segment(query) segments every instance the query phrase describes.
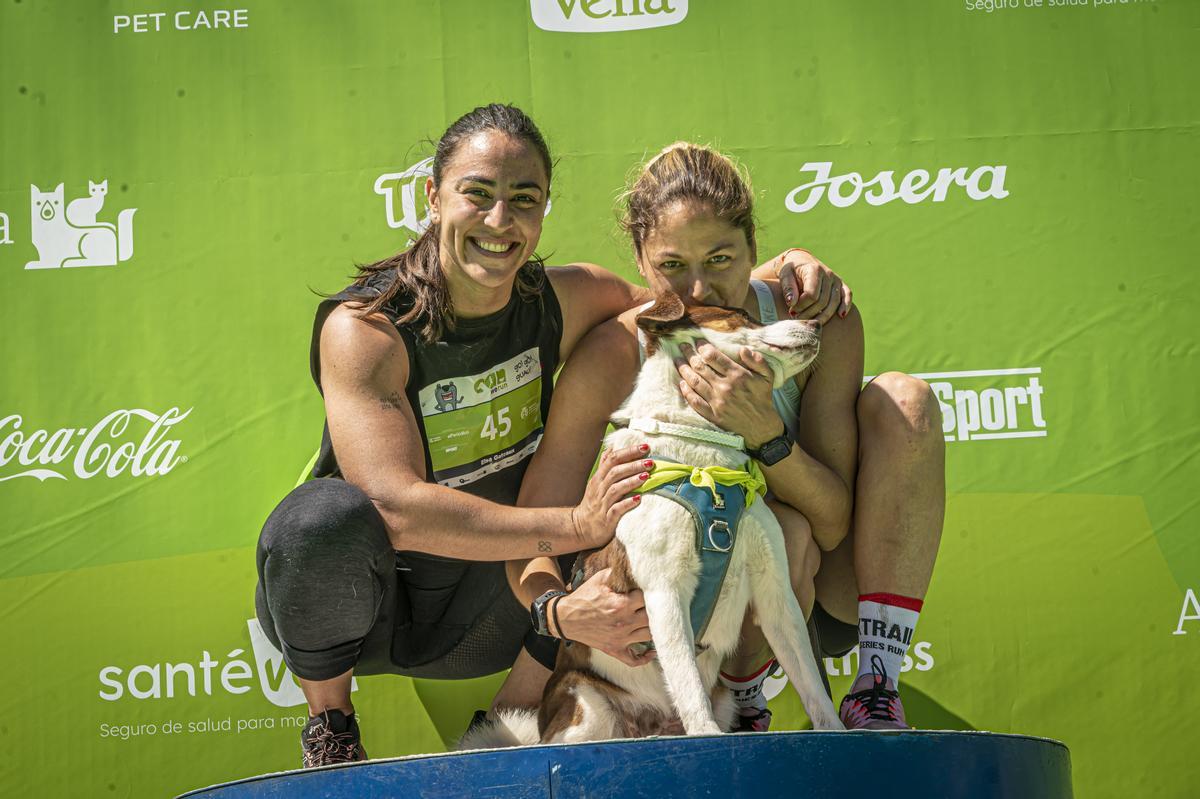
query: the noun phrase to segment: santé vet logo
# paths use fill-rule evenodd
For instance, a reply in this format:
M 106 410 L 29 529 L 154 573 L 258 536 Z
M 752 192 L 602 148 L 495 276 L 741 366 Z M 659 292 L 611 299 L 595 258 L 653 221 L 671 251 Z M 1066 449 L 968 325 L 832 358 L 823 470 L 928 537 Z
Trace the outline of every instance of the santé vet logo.
M 1044 389 L 1041 383 L 1041 367 L 964 371 L 913 375 L 928 381 L 939 401 L 943 417 L 943 430 L 946 442 L 1041 437 L 1047 436 L 1047 424 L 1043 414 L 1042 401 Z
M 898 199 L 912 205 L 930 199 L 934 202 L 944 202 L 952 189 L 963 190 L 971 200 L 1002 199 L 1010 194 L 1004 187 L 1006 165 L 980 166 L 970 170 L 966 167 L 938 169 L 936 176 L 924 169 L 915 169 L 898 178 L 894 170 L 884 170 L 867 181 L 858 171 L 833 176 L 833 162 L 807 162 L 801 168 L 800 172 L 814 172 L 813 179 L 791 190 L 784 199 L 788 211 L 803 213 L 812 209 L 825 197 L 833 207 L 843 208 L 851 206 L 862 200 L 873 206 L 885 205 Z
M 247 620 L 255 666 L 251 666 L 243 648 L 235 648 L 223 657 L 214 658 L 208 650 L 204 650 L 194 664 L 190 661 L 141 664 L 126 668 L 114 665 L 104 666 L 99 670 L 99 697 L 107 701 L 116 701 L 126 696 L 138 700 L 173 698 L 180 696 L 213 695 L 216 690 L 236 695 L 251 692 L 256 676 L 259 689 L 267 700 L 278 707 L 294 707 L 305 703 L 304 695 L 294 677 L 284 662 L 282 654 L 264 634 L 256 618 Z M 351 691 L 358 690 L 357 679 L 352 679 Z
M 172 436 L 174 426 L 186 419 L 192 409 L 184 411 L 175 406 L 160 414 L 142 409 L 121 409 L 113 411 L 89 427 L 23 430 L 24 418 L 17 413 L 0 418 L 0 482 L 26 477 L 44 481 L 48 479 L 67 479 L 68 472 L 82 480 L 102 475 L 113 479 L 127 471 L 134 477 L 165 475 L 188 458 L 177 453 L 181 442 Z
M 429 157 L 401 172 L 383 174 L 378 177 L 374 185 L 374 192 L 384 197 L 387 223 L 390 228 L 408 230 L 410 240 L 415 240 L 429 227 L 430 219 L 428 204 L 424 189 L 426 179 L 432 176 L 433 157 Z M 551 204 L 547 199 L 546 216 L 550 211 Z
M 667 26 L 679 23 L 688 15 L 688 0 L 530 0 L 532 18 L 537 27 L 547 31 L 564 32 L 615 32 Z
M 98 220 L 108 192 L 108 180 L 97 183 L 89 182 L 87 195 L 65 201 L 64 184 L 60 183 L 53 191 L 44 192 L 31 183 L 31 216 L 32 242 L 38 252 L 38 260 L 27 262 L 25 269 L 55 269 L 64 267 L 113 266 L 133 256 L 133 217 L 137 208 L 122 209 L 117 215 L 115 224 Z

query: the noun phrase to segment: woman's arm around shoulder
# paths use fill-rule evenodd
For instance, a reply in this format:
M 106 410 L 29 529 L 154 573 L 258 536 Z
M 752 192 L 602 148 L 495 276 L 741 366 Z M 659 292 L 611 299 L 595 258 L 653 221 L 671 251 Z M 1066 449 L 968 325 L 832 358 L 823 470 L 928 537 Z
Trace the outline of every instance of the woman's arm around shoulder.
M 589 263 L 576 263 L 565 266 L 547 268 L 546 273 L 555 291 L 562 309 L 564 329 L 559 358 L 564 362 L 584 336 L 599 325 L 653 298 L 648 289 L 631 283 L 605 268 Z

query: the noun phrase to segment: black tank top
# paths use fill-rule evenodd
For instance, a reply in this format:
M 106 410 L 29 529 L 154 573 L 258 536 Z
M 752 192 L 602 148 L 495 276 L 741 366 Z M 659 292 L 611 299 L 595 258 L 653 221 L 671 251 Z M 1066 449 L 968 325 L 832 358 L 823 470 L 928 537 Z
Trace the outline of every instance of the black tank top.
M 486 317 L 456 320 L 455 330 L 445 332 L 440 340 L 427 344 L 409 324 L 396 325 L 408 351 L 409 377 L 405 392 L 417 420 L 424 449 L 427 480 L 507 505 L 514 505 L 529 459 L 540 442 L 550 405 L 553 373 L 557 369 L 563 317 L 554 291 L 543 270 L 541 295 L 524 299 L 514 290 L 507 307 Z M 310 364 L 313 377 L 320 391 L 319 341 L 321 329 L 330 312 L 343 301 L 377 297 L 392 282 L 394 269 L 375 274 L 364 286 L 351 286 L 319 304 L 310 346 Z M 313 477 L 341 477 L 326 423 Z M 393 323 L 411 306 L 411 299 L 399 295 L 381 309 Z

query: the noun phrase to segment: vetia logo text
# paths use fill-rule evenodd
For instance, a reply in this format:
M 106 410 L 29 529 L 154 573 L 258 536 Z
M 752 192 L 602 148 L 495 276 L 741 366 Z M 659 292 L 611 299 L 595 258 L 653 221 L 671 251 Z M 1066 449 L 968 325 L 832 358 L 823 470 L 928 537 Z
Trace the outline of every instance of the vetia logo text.
M 402 172 L 386 173 L 379 176 L 374 185 L 374 192 L 384 197 L 387 223 L 390 228 L 408 230 L 410 240 L 415 240 L 429 227 L 430 221 L 429 209 L 424 189 L 426 179 L 432 176 L 433 157 L 418 162 Z M 546 215 L 550 212 L 551 204 L 547 201 Z
M 60 183 L 53 191 L 44 192 L 31 183 L 31 239 L 38 252 L 38 259 L 27 263 L 25 269 L 55 269 L 66 267 L 112 266 L 131 258 L 133 254 L 133 217 L 137 209 L 130 208 L 119 211 L 115 224 L 98 220 L 108 191 L 108 180 L 97 183 L 89 182 L 87 195 L 65 202 L 64 184 Z
M 833 176 L 833 162 L 807 162 L 801 168 L 800 172 L 814 172 L 814 179 L 791 190 L 784 199 L 788 211 L 803 213 L 812 209 L 825 197 L 833 207 L 843 208 L 851 206 L 863 198 L 871 206 L 883 205 L 898 199 L 912 205 L 931 198 L 933 202 L 944 202 L 952 187 L 961 187 L 972 200 L 1003 199 L 1010 194 L 1004 187 L 1006 165 L 980 166 L 968 172 L 968 167 L 940 168 L 935 176 L 925 169 L 914 169 L 897 180 L 895 170 L 885 170 L 867 181 L 858 171 Z
M 290 707 L 305 704 L 304 695 L 284 661 L 282 654 L 264 634 L 256 618 L 247 621 L 256 669 L 244 657 L 245 649 L 237 648 L 229 652 L 223 661 L 204 649 L 196 662 L 169 662 L 136 665 L 126 668 L 114 665 L 103 666 L 99 672 L 100 698 L 109 701 L 117 701 L 127 696 L 135 700 L 170 699 L 180 696 L 213 695 L 215 689 L 237 696 L 251 691 L 255 675 L 262 694 L 273 704 L 280 707 Z M 357 690 L 357 680 L 352 680 L 352 691 Z
M 1041 383 L 1041 367 L 964 371 L 913 375 L 928 381 L 939 401 L 943 417 L 943 430 L 946 442 L 1043 437 L 1047 436 L 1047 426 L 1042 404 L 1044 389 Z
M 144 409 L 115 410 L 90 427 L 62 428 L 52 432 L 42 428 L 28 432 L 21 430 L 24 420 L 20 414 L 0 417 L 0 482 L 29 476 L 43 482 L 49 478 L 67 479 L 67 471 L 82 479 L 89 479 L 101 475 L 112 478 L 129 471 L 135 477 L 165 475 L 188 458 L 177 454 L 181 441 L 170 436 L 172 427 L 186 419 L 192 409 L 184 411 L 174 406 L 160 415 Z M 139 431 L 129 427 L 135 418 L 149 424 L 138 423 Z
M 534 23 L 543 30 L 559 32 L 615 32 L 667 26 L 679 23 L 687 16 L 689 0 L 530 0 L 531 13 Z

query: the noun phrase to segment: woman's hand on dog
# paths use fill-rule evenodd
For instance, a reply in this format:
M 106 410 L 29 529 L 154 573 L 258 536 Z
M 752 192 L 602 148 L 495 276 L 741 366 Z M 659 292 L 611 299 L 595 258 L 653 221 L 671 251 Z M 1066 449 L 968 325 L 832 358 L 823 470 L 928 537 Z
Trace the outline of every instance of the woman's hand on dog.
M 722 429 L 741 435 L 750 447 L 755 448 L 779 435 L 783 426 L 772 400 L 773 374 L 765 359 L 749 348 L 743 348 L 740 354 L 742 363 L 734 361 L 708 342 L 700 341 L 696 347 L 687 344 L 680 346 L 685 358 L 676 365 L 681 378 L 680 390 L 687 403 L 702 416 Z
M 582 502 L 572 510 L 571 515 L 579 541 L 578 550 L 597 548 L 605 545 L 613 538 L 619 518 L 640 503 L 641 494 L 630 495 L 632 491 L 646 481 L 654 463 L 647 458 L 650 445 L 642 444 L 617 450 L 606 450 L 601 454 L 597 468 L 587 484 Z
M 837 274 L 806 250 L 795 248 L 786 251 L 769 262 L 777 278 L 792 319 L 816 319 L 822 324 L 826 323 L 836 314 L 843 319 L 852 305 L 852 291 Z
M 604 652 L 630 666 L 644 665 L 654 658 L 654 649 L 635 656 L 630 650 L 630 646 L 651 640 L 642 590 L 635 589 L 623 594 L 615 591 L 608 585 L 612 569 L 608 568 L 599 571 L 572 592 L 558 600 L 557 616 L 561 629 L 551 629 L 557 635 Z

